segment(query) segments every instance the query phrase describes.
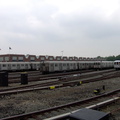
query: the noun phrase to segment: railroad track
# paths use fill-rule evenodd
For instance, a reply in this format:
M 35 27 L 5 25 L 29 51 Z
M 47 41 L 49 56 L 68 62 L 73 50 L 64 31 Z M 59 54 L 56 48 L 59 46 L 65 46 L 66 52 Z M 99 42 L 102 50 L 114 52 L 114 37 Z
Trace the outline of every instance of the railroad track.
M 35 120 L 41 120 L 51 117 L 61 114 L 70 112 L 71 111 L 79 109 L 85 107 L 93 105 L 93 103 L 98 105 L 91 106 L 93 107 L 91 108 L 95 109 L 99 107 L 100 108 L 101 106 L 105 106 L 105 101 L 103 105 L 99 104 L 96 103 L 102 102 L 107 100 L 109 102 L 106 102 L 107 105 L 116 101 L 116 100 L 120 100 L 120 89 L 118 89 L 113 91 L 112 91 L 104 94 L 93 97 L 87 99 L 74 102 L 63 105 L 50 108 L 34 112 L 25 114 L 18 115 L 5 118 L 0 119 L 3 120 L 32 120 L 30 119 Z M 110 100 L 113 96 L 113 100 L 110 101 Z
M 55 76 L 64 75 L 72 74 L 76 74 L 80 72 L 84 73 L 93 71 L 95 70 L 84 70 L 80 71 L 77 71 L 67 72 L 53 73 L 47 74 L 43 74 L 39 71 L 34 72 L 36 71 L 32 72 L 28 71 L 25 72 L 28 73 L 29 76 L 34 76 L 32 77 L 36 76 L 47 77 Z M 17 72 L 19 73 L 16 73 L 12 74 L 14 73 L 9 73 L 9 77 L 10 79 L 15 78 L 20 78 L 21 73 L 24 73 L 22 72 Z
M 120 104 L 120 97 L 115 97 L 110 99 L 109 99 L 96 104 L 95 104 L 85 107 L 87 110 L 90 109 L 92 109 L 104 112 L 109 115 L 109 119 L 110 118 L 113 120 L 119 120 L 114 118 L 116 117 L 117 119 L 117 114 L 119 114 L 120 112 L 120 108 L 118 104 Z M 62 119 L 67 120 L 65 119 L 69 118 L 70 115 L 76 113 L 77 112 L 81 113 L 79 112 L 83 109 L 79 109 L 74 111 L 73 111 L 63 114 L 53 117 L 44 119 L 45 120 L 64 120 Z M 113 107 L 114 105 L 114 109 Z M 113 118 L 115 119 L 112 119 Z
M 61 80 L 50 81 L 42 83 L 40 83 L 29 85 L 22 86 L 18 87 L 14 87 L 5 89 L 1 89 L 0 91 L 0 95 L 16 94 L 17 93 L 28 92 L 36 90 L 40 90 L 51 89 L 63 87 L 69 86 L 73 87 L 74 86 L 83 84 L 91 82 L 95 82 L 97 81 L 104 80 L 117 77 L 120 77 L 120 74 L 117 72 L 118 73 L 114 72 L 112 73 L 111 73 L 104 75 L 103 73 L 101 77 L 101 75 L 96 77 L 93 77 L 93 74 L 91 74 L 92 78 L 89 78 L 90 75 L 76 76 L 68 77 Z M 85 78 L 88 77 L 87 79 Z M 96 75 L 95 73 L 94 75 Z M 97 75 L 99 75 L 98 73 Z
M 68 76 L 77 74 L 88 73 L 93 72 L 93 70 L 85 70 L 83 71 L 76 71 L 72 72 L 60 73 L 56 73 L 58 74 L 54 73 L 55 74 L 42 75 L 41 74 L 37 72 L 37 73 L 38 74 L 34 73 L 33 74 L 28 72 L 28 80 L 29 82 L 33 81 L 37 81 L 44 80 L 53 79 L 60 78 L 64 76 Z M 22 74 L 15 75 L 14 73 L 11 77 L 11 74 L 9 74 L 9 83 L 20 83 L 20 75 Z M 113 70 L 109 70 L 99 71 L 101 74 L 104 73 L 106 73 L 112 71 L 116 71 L 112 69 Z

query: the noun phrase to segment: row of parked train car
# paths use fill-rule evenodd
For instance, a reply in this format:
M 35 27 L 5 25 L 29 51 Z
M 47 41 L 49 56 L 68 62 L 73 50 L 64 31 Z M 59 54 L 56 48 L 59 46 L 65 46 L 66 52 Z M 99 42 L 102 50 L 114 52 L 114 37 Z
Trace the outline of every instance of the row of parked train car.
M 112 61 L 44 61 L 42 62 L 0 62 L 0 71 L 14 71 L 29 70 L 40 70 L 40 71 L 45 73 L 54 72 L 70 71 L 78 70 L 89 69 L 102 69 L 113 68 L 114 66 L 114 62 Z

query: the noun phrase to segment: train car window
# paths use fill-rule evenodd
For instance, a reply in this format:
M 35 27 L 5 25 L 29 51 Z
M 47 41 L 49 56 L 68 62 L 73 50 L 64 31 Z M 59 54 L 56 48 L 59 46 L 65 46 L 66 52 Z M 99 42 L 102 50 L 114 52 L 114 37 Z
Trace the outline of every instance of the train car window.
M 42 63 L 42 66 L 45 66 L 45 63 Z
M 51 67 L 55 65 L 53 64 L 51 64 Z
M 55 64 L 56 68 L 58 65 L 59 64 Z
M 65 62 L 63 65 L 64 66 L 66 66 Z
M 12 64 L 12 67 L 15 67 L 16 65 L 17 64 Z
M 59 66 L 62 66 L 62 63 L 60 63 Z
M 3 64 L 3 67 L 6 67 L 6 64 Z

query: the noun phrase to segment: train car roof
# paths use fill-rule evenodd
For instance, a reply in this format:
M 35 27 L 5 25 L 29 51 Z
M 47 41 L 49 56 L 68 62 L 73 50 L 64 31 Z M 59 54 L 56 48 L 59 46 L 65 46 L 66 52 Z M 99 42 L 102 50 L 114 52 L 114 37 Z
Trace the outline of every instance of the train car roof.
M 0 64 L 24 64 L 22 63 L 27 64 L 31 62 L 29 62 L 0 62 Z
M 45 61 L 42 63 L 77 63 L 77 61 Z
M 120 60 L 116 60 L 113 62 L 120 62 Z

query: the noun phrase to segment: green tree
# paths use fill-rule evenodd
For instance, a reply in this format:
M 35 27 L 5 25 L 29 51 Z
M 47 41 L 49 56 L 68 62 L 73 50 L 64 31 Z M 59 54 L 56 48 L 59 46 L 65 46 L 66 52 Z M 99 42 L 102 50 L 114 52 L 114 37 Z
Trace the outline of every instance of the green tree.
M 117 55 L 116 58 L 116 60 L 120 60 L 120 55 Z
M 109 61 L 113 61 L 117 58 L 114 56 L 109 56 L 105 58 L 107 59 L 105 60 Z

